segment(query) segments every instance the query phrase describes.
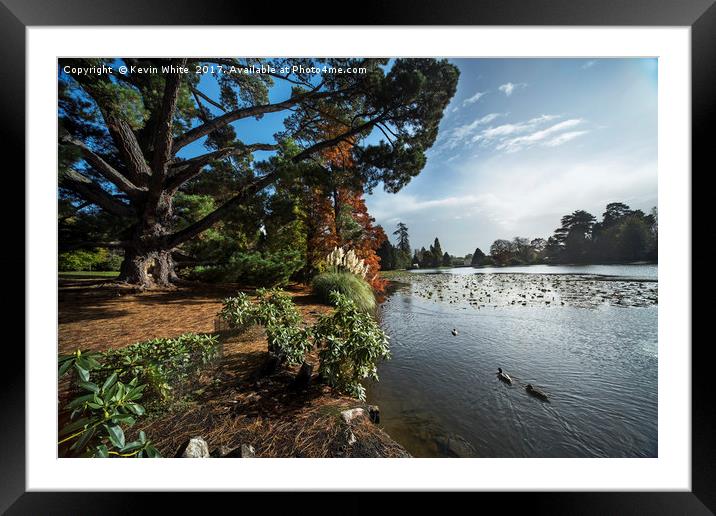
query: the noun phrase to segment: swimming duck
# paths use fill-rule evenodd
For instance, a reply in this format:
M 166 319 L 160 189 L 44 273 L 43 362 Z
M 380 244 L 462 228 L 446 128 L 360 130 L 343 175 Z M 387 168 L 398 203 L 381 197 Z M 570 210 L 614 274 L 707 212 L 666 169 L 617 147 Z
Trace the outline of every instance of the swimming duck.
M 548 396 L 542 391 L 534 387 L 530 384 L 527 384 L 526 389 L 527 392 L 531 395 L 542 400 L 547 401 L 548 401 Z
M 499 380 L 511 385 L 512 384 L 512 380 L 510 376 L 506 373 L 503 372 L 501 368 L 498 368 L 497 376 Z
M 451 333 L 452 333 L 453 336 L 457 336 L 458 334 L 457 330 L 456 329 L 452 329 Z

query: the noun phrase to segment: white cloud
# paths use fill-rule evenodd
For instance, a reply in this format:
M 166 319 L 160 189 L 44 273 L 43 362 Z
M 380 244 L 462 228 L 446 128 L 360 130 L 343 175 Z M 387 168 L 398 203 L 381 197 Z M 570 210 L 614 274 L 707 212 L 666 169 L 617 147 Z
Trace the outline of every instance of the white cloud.
M 529 122 L 523 122 L 521 123 L 510 123 L 485 129 L 473 138 L 473 141 L 486 140 L 493 140 L 493 139 L 529 130 L 533 125 Z
M 545 146 L 554 147 L 561 145 L 570 141 L 580 136 L 588 133 L 588 131 L 571 131 L 559 135 L 544 143 Z
M 515 83 L 509 82 L 499 86 L 498 90 L 502 92 L 508 97 L 518 88 L 528 86 L 524 83 Z
M 548 138 L 554 136 L 560 132 L 583 123 L 582 119 L 575 118 L 563 121 L 546 128 L 534 131 L 526 135 L 504 140 L 496 146 L 496 150 L 505 150 L 509 152 L 515 152 L 522 149 L 542 142 Z M 579 134 L 569 137 L 567 139 L 555 144 L 557 145 L 564 143 L 585 132 L 587 132 L 582 130 Z
M 423 199 L 404 192 L 397 194 L 378 193 L 369 197 L 371 214 L 379 221 L 392 221 L 410 214 L 422 213 L 429 214 L 435 210 L 458 209 L 462 211 L 466 208 L 475 207 L 485 200 L 484 196 L 470 195 L 448 197 L 436 199 Z M 455 215 L 454 211 L 451 216 Z
M 557 115 L 542 115 L 537 117 L 521 122 L 503 124 L 498 126 L 489 127 L 476 134 L 472 139 L 473 142 L 480 142 L 485 146 L 493 143 L 497 143 L 497 150 L 505 149 L 509 137 L 535 131 L 544 124 L 560 117 Z
M 469 123 L 461 125 L 445 131 L 443 139 L 447 149 L 454 149 L 462 142 L 469 137 L 481 126 L 490 123 L 502 115 L 499 113 L 490 113 L 474 120 Z
M 439 145 L 435 148 L 437 154 L 453 150 L 465 145 L 478 144 L 483 148 L 491 148 L 497 151 L 512 153 L 537 145 L 555 147 L 566 143 L 589 132 L 585 129 L 567 131 L 585 122 L 582 118 L 572 118 L 548 125 L 553 121 L 560 118 L 559 115 L 545 114 L 526 120 L 491 126 L 489 124 L 505 114 L 499 113 L 490 113 L 465 124 L 459 125 L 441 133 Z
M 463 105 L 465 105 L 472 104 L 476 102 L 482 97 L 488 93 L 486 92 L 480 92 L 478 91 L 471 97 L 463 101 Z
M 581 66 L 581 69 L 586 69 L 590 68 L 595 65 L 597 61 L 595 60 L 591 60 L 589 61 L 588 61 Z

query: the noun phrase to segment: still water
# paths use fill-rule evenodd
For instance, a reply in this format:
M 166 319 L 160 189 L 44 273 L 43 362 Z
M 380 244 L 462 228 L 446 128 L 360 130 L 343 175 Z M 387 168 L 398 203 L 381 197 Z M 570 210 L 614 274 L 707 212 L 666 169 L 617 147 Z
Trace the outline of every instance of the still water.
M 381 305 L 380 322 L 391 339 L 392 358 L 379 366 L 380 382 L 368 385 L 368 401 L 381 406 L 381 425 L 415 457 L 657 457 L 657 267 L 653 265 L 625 266 L 573 267 L 556 267 L 546 274 L 543 267 L 499 268 L 500 280 L 486 269 L 465 268 L 403 274 L 395 279 L 401 283 Z M 549 394 L 549 403 L 532 397 L 524 390 L 528 382 Z M 513 378 L 512 386 L 500 382 L 494 374 L 499 366 Z

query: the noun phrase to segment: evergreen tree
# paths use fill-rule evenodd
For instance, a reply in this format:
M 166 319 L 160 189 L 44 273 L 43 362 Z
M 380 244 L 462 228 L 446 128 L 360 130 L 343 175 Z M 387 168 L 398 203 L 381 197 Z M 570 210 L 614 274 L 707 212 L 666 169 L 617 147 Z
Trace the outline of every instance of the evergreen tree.
M 561 257 L 562 261 L 567 262 L 576 262 L 581 263 L 587 261 L 589 257 L 591 249 L 591 245 L 592 229 L 596 220 L 594 216 L 583 210 L 578 210 L 569 215 L 565 215 L 561 220 L 561 226 L 555 232 L 555 238 L 562 248 Z
M 474 266 L 479 266 L 484 264 L 486 256 L 480 248 L 476 248 L 475 251 L 472 256 L 471 261 L 471 265 Z
M 424 246 L 418 252 L 418 256 L 420 267 L 423 268 L 432 267 L 432 255 Z
M 408 228 L 403 222 L 399 222 L 397 228 L 393 234 L 397 236 L 398 240 L 396 246 L 400 250 L 404 252 L 409 255 L 411 250 L 409 239 Z
M 411 249 L 409 241 L 408 228 L 403 222 L 397 224 L 397 229 L 392 233 L 398 237 L 398 240 L 395 249 L 395 268 L 409 268 L 411 265 Z
M 392 245 L 388 239 L 383 241 L 383 242 L 377 250 L 377 254 L 380 259 L 380 266 L 381 270 L 392 270 L 396 268 L 396 248 Z
M 429 266 L 434 267 L 438 267 L 441 265 L 442 261 L 443 252 L 438 238 L 436 237 L 434 241 L 434 244 L 430 246 L 430 262 Z

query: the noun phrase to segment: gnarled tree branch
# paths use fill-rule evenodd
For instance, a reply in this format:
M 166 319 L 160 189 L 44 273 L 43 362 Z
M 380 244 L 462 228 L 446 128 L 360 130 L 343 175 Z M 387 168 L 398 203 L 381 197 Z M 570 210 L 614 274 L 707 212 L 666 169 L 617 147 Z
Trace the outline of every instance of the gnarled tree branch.
M 257 179 L 241 188 L 238 194 L 218 208 L 198 221 L 183 229 L 171 235 L 164 241 L 164 249 L 171 249 L 183 242 L 199 234 L 220 220 L 232 209 L 260 191 L 274 181 L 278 176 L 278 171 L 274 171 Z
M 180 85 L 181 87 L 182 74 L 176 71 L 165 75 L 165 86 L 161 109 L 155 125 L 154 150 L 152 165 L 152 186 L 159 187 L 163 181 L 166 170 L 167 164 L 172 154 L 172 147 L 173 141 L 172 132 L 173 122 L 178 96 Z M 172 62 L 172 66 L 184 67 L 187 59 L 181 59 L 176 62 Z
M 230 156 L 235 156 L 248 154 L 259 150 L 270 151 L 279 149 L 279 144 L 265 144 L 257 143 L 246 145 L 242 144 L 240 145 L 223 148 L 192 159 L 176 163 L 172 168 L 168 177 L 165 183 L 165 189 L 170 192 L 177 190 L 183 184 L 200 174 L 203 167 L 214 161 Z
M 320 92 L 315 90 L 309 92 L 292 96 L 291 98 L 281 102 L 243 108 L 231 111 L 225 114 L 212 119 L 196 127 L 189 130 L 174 140 L 173 151 L 175 153 L 182 148 L 192 142 L 207 135 L 216 130 L 240 119 L 285 110 L 307 99 L 328 98 L 342 93 L 338 91 L 324 92 Z
M 139 188 L 92 150 L 84 143 L 68 135 L 60 137 L 61 144 L 73 146 L 79 150 L 84 160 L 88 163 L 103 177 L 114 185 L 120 190 L 125 193 L 131 198 L 138 198 L 146 189 Z
M 130 217 L 136 214 L 132 207 L 117 200 L 97 184 L 76 170 L 69 169 L 61 172 L 59 178 L 59 185 L 73 191 L 88 201 L 92 202 L 111 214 L 122 217 Z
M 278 177 L 278 171 L 274 171 L 246 185 L 232 198 L 214 211 L 187 227 L 169 236 L 165 241 L 165 248 L 170 249 L 183 242 L 201 233 L 223 218 L 230 210 L 275 181 Z M 336 144 L 369 129 L 381 121 L 384 114 L 339 135 L 334 138 L 320 142 L 304 150 L 292 158 L 292 162 L 299 162 L 310 157 L 318 151 Z

